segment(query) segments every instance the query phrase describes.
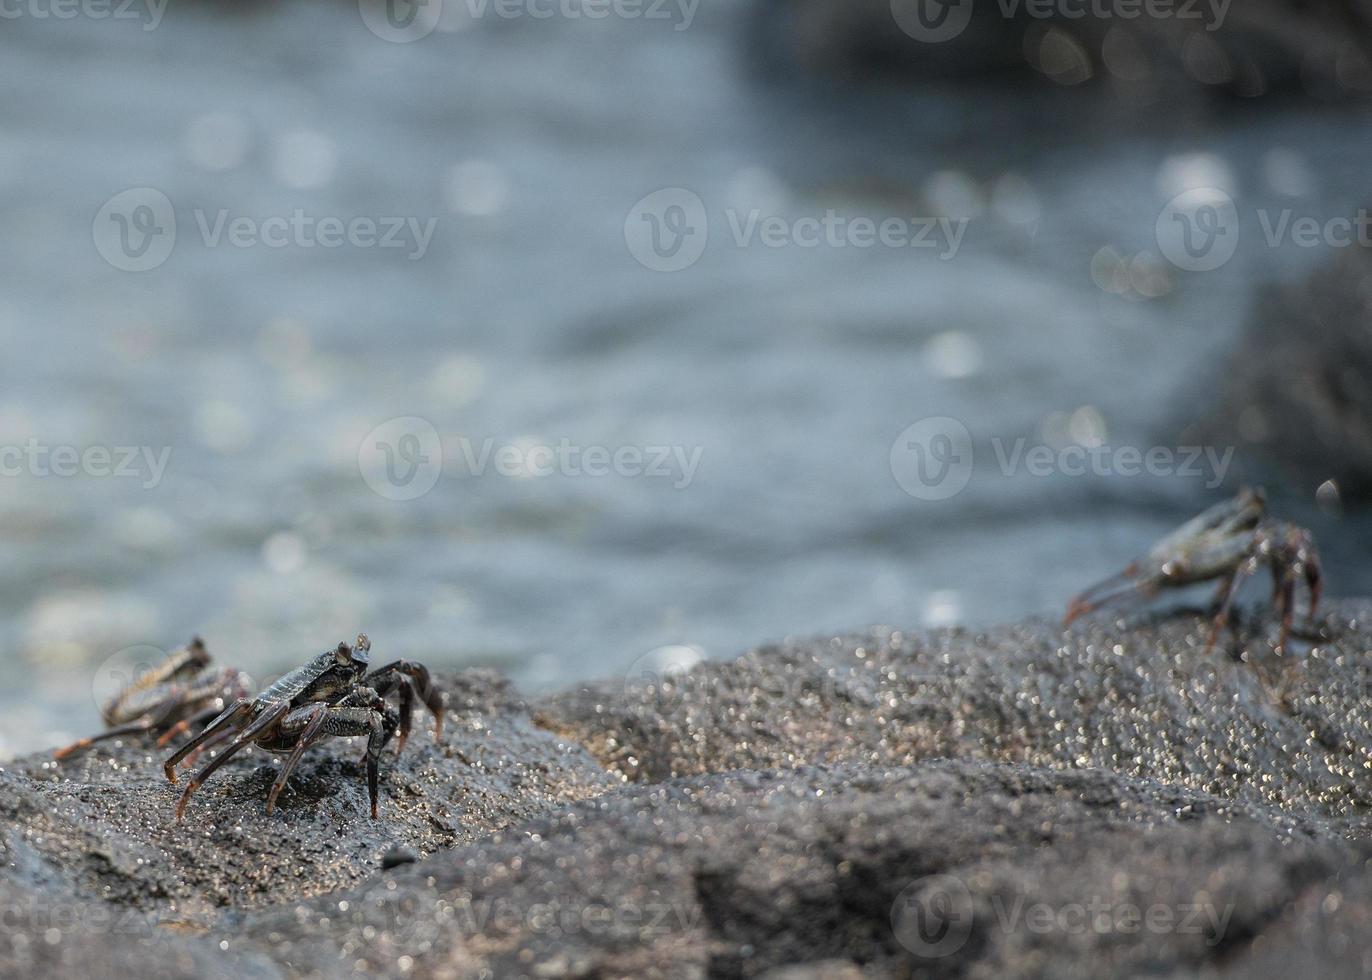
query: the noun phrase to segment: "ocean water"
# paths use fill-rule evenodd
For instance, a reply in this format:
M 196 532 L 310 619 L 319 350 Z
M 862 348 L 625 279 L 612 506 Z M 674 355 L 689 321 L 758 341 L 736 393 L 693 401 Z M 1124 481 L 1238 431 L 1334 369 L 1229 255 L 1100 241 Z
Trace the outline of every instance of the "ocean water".
M 1367 202 L 1368 131 L 1354 109 L 1278 103 L 1127 110 L 1102 92 L 1027 85 L 835 83 L 756 69 L 742 4 L 697 11 L 693 21 L 501 18 L 449 3 L 435 32 L 406 44 L 383 39 L 352 3 L 300 0 L 278 5 L 169 7 L 160 21 L 20 16 L 0 36 L 0 201 L 8 222 L 0 241 L 0 464 L 0 627 L 0 753 L 34 750 L 98 727 L 97 701 L 129 664 L 200 633 L 217 659 L 266 677 L 365 629 L 379 658 L 500 667 L 528 693 L 624 671 L 665 645 L 726 657 L 767 639 L 881 623 L 912 627 L 1060 614 L 1068 595 L 1121 566 L 1163 532 L 1245 480 L 1264 479 L 1287 514 L 1311 524 L 1324 543 L 1330 592 L 1364 593 L 1372 576 L 1352 520 L 1316 508 L 1242 454 L 1185 457 L 1263 284 L 1301 275 L 1329 250 L 1263 244 L 1258 208 L 1334 217 Z M 1216 271 L 1181 270 L 1158 253 L 1157 216 L 1175 193 L 1214 185 L 1240 202 L 1241 245 Z M 1173 453 L 1152 475 L 1121 472 L 1119 447 Z M 872 228 L 891 217 L 905 239 L 873 243 Z

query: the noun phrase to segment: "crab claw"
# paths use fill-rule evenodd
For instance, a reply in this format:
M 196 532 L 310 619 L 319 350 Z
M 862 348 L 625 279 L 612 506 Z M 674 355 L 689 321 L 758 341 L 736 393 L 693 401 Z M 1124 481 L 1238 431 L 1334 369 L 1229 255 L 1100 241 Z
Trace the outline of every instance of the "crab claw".
M 1132 596 L 1150 593 L 1154 587 L 1151 583 L 1137 580 L 1140 565 L 1136 562 L 1131 564 L 1121 572 L 1102 581 L 1073 597 L 1069 602 L 1063 622 L 1065 628 L 1078 618 L 1102 607 Z

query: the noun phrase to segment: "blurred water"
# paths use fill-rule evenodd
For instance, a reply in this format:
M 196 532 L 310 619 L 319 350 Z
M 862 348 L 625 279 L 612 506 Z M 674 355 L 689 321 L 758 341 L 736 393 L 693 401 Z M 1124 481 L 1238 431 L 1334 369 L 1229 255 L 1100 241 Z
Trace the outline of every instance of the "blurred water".
M 618 671 L 661 644 L 690 644 L 721 657 L 768 638 L 882 622 L 910 625 L 1059 613 L 1068 593 L 1120 565 L 1162 531 L 1224 492 L 1204 477 L 1003 477 L 988 440 L 1176 447 L 1207 398 L 1261 281 L 1296 275 L 1322 254 L 1246 246 L 1221 271 L 1187 276 L 1156 258 L 1153 224 L 1165 199 L 1191 183 L 1222 183 L 1246 205 L 1291 200 L 1311 214 L 1346 214 L 1366 200 L 1367 131 L 1341 111 L 1301 106 L 1212 111 L 1205 126 L 1150 123 L 1091 93 L 940 87 L 842 90 L 750 72 L 739 6 L 701 10 L 687 31 L 648 21 L 470 19 L 451 3 L 438 32 L 408 45 L 379 40 L 349 3 L 300 1 L 239 11 L 176 6 L 149 32 L 138 22 L 20 18 L 4 25 L 0 140 L 1 268 L 0 446 L 144 447 L 169 454 L 164 476 L 61 477 L 26 471 L 0 479 L 2 752 L 40 747 L 99 725 L 92 694 L 105 660 L 130 644 L 176 645 L 198 630 L 218 658 L 267 674 L 365 628 L 379 657 L 500 666 L 530 692 Z M 735 246 L 724 211 L 729 207 L 783 216 L 947 214 L 972 217 L 955 257 L 917 248 Z M 207 245 L 196 222 L 293 215 L 435 220 L 427 250 Z M 491 446 L 676 447 L 699 467 L 670 477 L 473 475 L 463 455 Z M 958 418 L 973 436 L 977 463 L 967 487 L 948 501 L 915 500 L 893 479 L 889 451 L 901 430 L 927 415 Z M 699 262 L 677 273 L 646 269 L 626 247 L 625 226 L 645 194 L 686 187 L 706 204 L 710 237 Z M 176 247 L 150 272 L 121 272 L 100 257 L 91 221 L 115 193 L 149 186 L 175 207 Z M 358 470 L 372 429 L 405 415 L 426 419 L 444 442 L 438 485 L 414 501 L 374 493 Z M 1325 536 L 1334 593 L 1367 589 L 1368 565 L 1327 515 L 1290 503 Z M 1146 252 L 1123 294 L 1115 260 Z M 1235 461 L 1228 483 L 1256 474 Z

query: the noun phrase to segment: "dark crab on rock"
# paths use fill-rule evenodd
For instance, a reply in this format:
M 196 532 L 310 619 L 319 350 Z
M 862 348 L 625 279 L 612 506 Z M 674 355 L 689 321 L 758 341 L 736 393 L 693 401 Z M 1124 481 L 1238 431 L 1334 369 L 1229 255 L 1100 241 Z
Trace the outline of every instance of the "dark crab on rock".
M 1158 541 L 1146 555 L 1128 565 L 1122 572 L 1089 588 L 1070 601 L 1064 624 L 1110 604 L 1149 598 L 1165 589 L 1218 580 L 1215 618 L 1205 650 L 1211 650 L 1219 632 L 1229 621 L 1233 600 L 1242 582 L 1266 564 L 1272 576 L 1272 600 L 1281 612 L 1278 652 L 1285 648 L 1294 617 L 1296 585 L 1303 579 L 1309 594 L 1308 619 L 1312 622 L 1320 599 L 1322 580 L 1320 561 L 1310 531 L 1296 525 L 1265 517 L 1266 500 L 1261 490 L 1244 488 L 1232 499 L 1210 507 Z
M 372 818 L 378 815 L 378 765 L 383 748 L 398 734 L 397 756 L 409 736 L 414 698 L 422 700 L 435 717 L 435 739 L 441 739 L 444 699 L 432 684 L 428 670 L 421 664 L 399 659 L 368 674 L 370 641 L 361 633 L 352 647 L 342 642 L 280 678 L 254 698 L 238 698 L 164 763 L 164 772 L 172 784 L 177 782 L 177 766 L 191 754 L 225 743 L 216 756 L 193 776 L 176 806 L 175 817 L 179 821 L 191 796 L 213 772 L 250 744 L 287 756 L 267 798 L 266 809 L 270 815 L 277 798 L 307 747 L 326 736 L 367 736 L 366 767 Z M 393 691 L 399 694 L 398 710 L 385 700 Z

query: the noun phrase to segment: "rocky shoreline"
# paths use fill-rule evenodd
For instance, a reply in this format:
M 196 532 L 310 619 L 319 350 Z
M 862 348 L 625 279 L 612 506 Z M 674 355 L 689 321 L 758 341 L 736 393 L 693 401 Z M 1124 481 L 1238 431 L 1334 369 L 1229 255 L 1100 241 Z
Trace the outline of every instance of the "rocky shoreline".
M 116 742 L 59 764 L 42 754 L 5 763 L 0 778 L 5 875 L 0 880 L 0 971 L 7 975 L 272 976 L 803 977 L 1207 975 L 1360 977 L 1372 972 L 1372 701 L 1372 602 L 1331 602 L 1308 646 L 1277 657 L 1264 619 L 1252 619 L 1226 652 L 1204 653 L 1204 618 L 1186 613 L 1087 623 L 1070 631 L 1038 620 L 983 632 L 871 630 L 844 636 L 791 640 L 660 676 L 595 684 L 529 703 L 489 670 L 445 675 L 451 721 L 443 744 L 418 731 L 398 763 L 383 769 L 382 820 L 369 821 L 357 746 L 336 742 L 314 748 L 269 818 L 262 803 L 275 771 L 261 752 L 234 760 L 198 793 L 179 826 L 170 819 L 175 798 L 149 742 Z

